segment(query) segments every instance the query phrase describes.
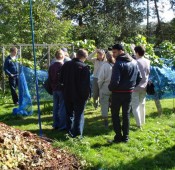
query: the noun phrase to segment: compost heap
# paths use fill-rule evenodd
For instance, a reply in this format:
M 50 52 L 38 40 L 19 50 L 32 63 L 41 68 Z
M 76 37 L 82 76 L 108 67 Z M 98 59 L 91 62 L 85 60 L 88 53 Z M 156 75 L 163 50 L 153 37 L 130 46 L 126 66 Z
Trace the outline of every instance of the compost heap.
M 3 170 L 64 170 L 81 169 L 80 163 L 74 155 L 69 154 L 65 151 L 60 149 L 56 149 L 52 147 L 51 143 L 41 138 L 36 135 L 26 131 L 23 131 L 17 130 L 4 124 L 5 123 L 0 123 L 0 169 Z

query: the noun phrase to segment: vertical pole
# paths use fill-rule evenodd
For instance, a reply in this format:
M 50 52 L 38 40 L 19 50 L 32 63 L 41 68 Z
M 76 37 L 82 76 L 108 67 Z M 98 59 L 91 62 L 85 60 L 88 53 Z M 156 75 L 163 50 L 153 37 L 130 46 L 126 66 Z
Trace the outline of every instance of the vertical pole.
M 47 62 L 47 66 L 49 69 L 50 63 L 50 45 L 48 45 L 48 51 Z
M 32 38 L 32 47 L 33 51 L 34 65 L 35 76 L 36 88 L 37 105 L 38 107 L 38 120 L 39 128 L 40 132 L 39 130 L 39 135 L 42 136 L 42 131 L 41 122 L 41 118 L 40 103 L 39 99 L 38 84 L 38 80 L 36 68 L 36 57 L 35 50 L 35 46 L 34 41 L 35 43 L 34 36 L 34 26 L 33 22 L 32 9 L 32 0 L 30 0 L 30 22 L 31 26 Z

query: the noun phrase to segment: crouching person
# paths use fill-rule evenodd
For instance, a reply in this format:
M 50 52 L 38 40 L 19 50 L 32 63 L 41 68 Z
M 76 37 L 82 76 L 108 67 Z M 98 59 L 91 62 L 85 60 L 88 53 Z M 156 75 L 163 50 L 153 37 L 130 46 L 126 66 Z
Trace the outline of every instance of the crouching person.
M 82 136 L 82 130 L 80 130 L 80 125 L 83 118 L 84 120 L 84 116 L 83 114 L 86 103 L 87 100 L 90 94 L 90 74 L 89 67 L 83 62 L 87 59 L 88 54 L 86 50 L 81 49 L 77 51 L 76 58 L 74 58 L 70 61 L 66 62 L 62 67 L 60 80 L 62 84 L 63 88 L 63 93 L 65 102 L 66 110 L 66 122 L 67 130 L 70 136 L 74 138 L 81 134 Z
M 100 104 L 101 108 L 102 118 L 104 121 L 104 126 L 107 127 L 108 127 L 108 118 L 109 102 L 110 99 L 111 93 L 108 88 L 109 83 L 110 83 L 112 71 L 112 68 L 114 64 L 115 60 L 113 57 L 113 56 L 112 52 L 108 52 L 106 55 L 107 61 L 101 66 L 98 78 L 98 83 L 100 94 Z

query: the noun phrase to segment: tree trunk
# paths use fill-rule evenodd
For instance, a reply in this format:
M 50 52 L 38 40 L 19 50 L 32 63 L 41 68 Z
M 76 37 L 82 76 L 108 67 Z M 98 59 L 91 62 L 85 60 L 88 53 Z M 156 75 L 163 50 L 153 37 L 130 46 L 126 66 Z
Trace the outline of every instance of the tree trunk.
M 149 17 L 150 13 L 149 12 L 150 4 L 150 0 L 147 0 L 147 42 L 148 42 L 150 35 L 150 30 L 149 21 Z
M 156 33 L 159 38 L 158 43 L 161 43 L 163 40 L 163 35 L 162 31 L 160 18 L 157 4 L 157 0 L 154 0 L 155 8 L 157 17 L 158 25 Z

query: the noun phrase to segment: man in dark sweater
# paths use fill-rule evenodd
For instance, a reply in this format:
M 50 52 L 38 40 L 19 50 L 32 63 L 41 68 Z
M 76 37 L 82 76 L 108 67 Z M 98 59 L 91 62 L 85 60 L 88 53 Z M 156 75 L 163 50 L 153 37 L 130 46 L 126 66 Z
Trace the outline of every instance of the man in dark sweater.
M 84 62 L 88 55 L 86 50 L 81 49 L 77 51 L 76 58 L 75 58 L 70 61 L 66 62 L 63 66 L 61 70 L 61 75 L 60 79 L 63 86 L 63 91 L 66 109 L 67 119 L 66 123 L 67 129 L 68 132 L 71 137 L 75 137 L 81 134 L 82 135 L 80 131 L 80 123 L 83 116 L 83 114 L 86 102 L 90 94 L 90 73 L 89 68 Z
M 16 58 L 17 52 L 18 51 L 16 47 L 12 47 L 11 49 L 10 47 L 10 55 L 5 59 L 4 66 L 4 70 L 7 75 L 8 75 L 9 83 L 10 88 L 13 102 L 14 104 L 18 104 L 18 96 L 16 92 L 16 90 L 18 83 L 18 75 L 17 62 L 15 62 Z
M 50 82 L 53 93 L 53 129 L 57 129 L 62 130 L 66 128 L 66 114 L 65 107 L 64 103 L 63 94 L 61 90 L 61 85 L 59 81 L 60 74 L 62 65 L 63 65 L 64 55 L 62 50 L 57 50 L 55 54 L 55 62 L 51 65 L 50 65 L 48 73 L 49 75 L 49 82 Z
M 131 106 L 131 98 L 134 87 L 138 85 L 142 78 L 136 61 L 130 56 L 127 54 L 125 54 L 123 46 L 120 44 L 115 44 L 112 49 L 114 57 L 116 58 L 116 62 L 113 67 L 111 79 L 110 83 L 108 87 L 111 92 L 112 90 L 112 103 L 111 108 L 112 118 L 114 130 L 116 134 L 114 138 L 113 142 L 117 143 L 122 142 L 127 142 L 129 139 L 129 117 Z M 122 107 L 122 126 L 121 126 L 119 114 L 120 110 L 120 107 Z

